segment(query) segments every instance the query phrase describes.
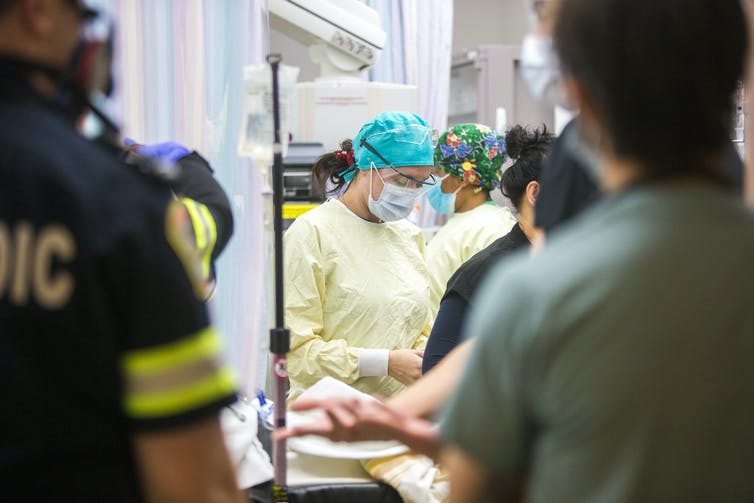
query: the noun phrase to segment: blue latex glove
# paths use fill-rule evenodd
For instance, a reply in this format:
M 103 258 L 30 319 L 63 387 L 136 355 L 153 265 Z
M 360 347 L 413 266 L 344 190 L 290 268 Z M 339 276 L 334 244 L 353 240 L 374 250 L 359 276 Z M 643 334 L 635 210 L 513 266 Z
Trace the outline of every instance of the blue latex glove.
M 128 146 L 136 145 L 136 152 L 144 156 L 149 158 L 166 162 L 174 163 L 192 152 L 187 148 L 175 142 L 166 142 L 149 145 L 142 145 L 130 138 L 125 138 L 124 143 Z

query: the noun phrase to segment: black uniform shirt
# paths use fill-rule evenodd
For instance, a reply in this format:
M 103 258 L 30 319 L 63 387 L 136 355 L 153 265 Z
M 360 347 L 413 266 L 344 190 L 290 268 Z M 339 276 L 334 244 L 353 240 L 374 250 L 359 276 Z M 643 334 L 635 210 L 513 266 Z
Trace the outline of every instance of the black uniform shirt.
M 426 374 L 430 370 L 455 347 L 460 343 L 467 312 L 472 297 L 491 269 L 498 261 L 530 244 L 528 239 L 517 222 L 508 233 L 474 255 L 457 269 L 448 281 L 446 290 L 441 301 L 439 310 L 425 349 L 422 368 L 422 372 Z
M 562 223 L 570 219 L 599 199 L 599 190 L 596 174 L 592 172 L 583 159 L 579 158 L 573 151 L 571 142 L 575 141 L 571 136 L 579 135 L 577 121 L 573 120 L 564 129 L 554 144 L 549 157 L 545 160 L 539 181 L 540 189 L 535 205 L 535 226 L 549 232 Z
M 122 164 L 107 151 L 81 138 L 61 113 L 29 89 L 6 67 L 0 66 L 0 389 L 5 403 L 0 420 L 0 499 L 11 501 L 140 501 L 140 494 L 129 440 L 134 432 L 171 427 L 206 416 L 233 400 L 233 385 L 226 368 L 219 364 L 218 336 L 209 325 L 206 308 L 196 295 L 196 284 L 191 280 L 198 272 L 182 234 L 190 223 L 182 205 L 173 202 L 169 189 Z
M 545 161 L 539 181 L 540 189 L 535 205 L 535 226 L 543 229 L 549 233 L 561 224 L 571 219 L 596 202 L 601 197 L 598 176 L 598 165 L 588 165 L 597 162 L 596 158 L 589 161 L 576 152 L 581 141 L 578 137 L 578 119 L 574 119 L 565 127 L 553 146 L 550 155 Z M 725 171 L 724 176 L 732 188 L 743 191 L 743 162 L 732 144 L 727 144 L 726 149 Z

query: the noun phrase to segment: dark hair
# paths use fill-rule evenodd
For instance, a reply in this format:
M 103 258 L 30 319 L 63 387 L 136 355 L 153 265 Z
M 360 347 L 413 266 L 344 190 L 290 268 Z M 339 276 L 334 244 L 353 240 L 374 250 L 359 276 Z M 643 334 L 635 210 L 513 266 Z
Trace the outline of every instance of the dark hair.
M 353 159 L 352 146 L 352 140 L 348 139 L 342 141 L 338 150 L 324 154 L 314 163 L 312 173 L 318 195 L 330 195 L 338 193 L 348 182 L 345 178 L 345 171 L 351 166 L 348 159 Z M 328 180 L 335 186 L 330 191 L 326 190 Z M 350 158 L 347 154 L 351 152 Z
M 515 163 L 504 171 L 501 182 L 501 192 L 511 200 L 516 208 L 520 209 L 521 204 L 526 188 L 531 181 L 538 181 L 544 161 L 548 155 L 555 138 L 543 124 L 542 130 L 536 129 L 532 132 L 517 124 L 507 132 L 505 137 L 506 153 Z
M 0 16 L 1 16 L 5 15 L 10 8 L 15 4 L 16 4 L 18 0 L 0 0 Z
M 554 40 L 564 72 L 575 79 L 593 105 L 601 126 L 607 134 L 607 145 L 614 155 L 636 160 L 646 168 L 649 176 L 680 176 L 711 171 L 702 158 L 720 152 L 729 139 L 733 102 L 732 97 L 738 79 L 742 78 L 747 44 L 747 32 L 741 0 L 654 0 L 650 3 L 631 0 L 563 0 L 555 25 Z

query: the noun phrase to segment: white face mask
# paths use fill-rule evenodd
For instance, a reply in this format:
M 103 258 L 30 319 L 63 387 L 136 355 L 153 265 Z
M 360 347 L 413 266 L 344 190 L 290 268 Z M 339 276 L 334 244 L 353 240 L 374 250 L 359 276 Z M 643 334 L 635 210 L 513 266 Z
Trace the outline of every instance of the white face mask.
M 555 106 L 555 105 L 570 109 L 562 84 L 560 67 L 557 56 L 552 46 L 552 38 L 530 34 L 525 36 L 521 48 L 520 65 L 522 76 L 534 97 Z
M 386 183 L 376 168 L 372 167 L 370 170 L 370 189 L 368 199 L 368 208 L 373 215 L 385 222 L 398 221 L 408 216 L 411 212 L 414 206 L 414 202 L 422 190 L 413 188 L 401 187 Z M 382 192 L 376 201 L 372 196 L 372 174 L 375 170 L 383 183 Z

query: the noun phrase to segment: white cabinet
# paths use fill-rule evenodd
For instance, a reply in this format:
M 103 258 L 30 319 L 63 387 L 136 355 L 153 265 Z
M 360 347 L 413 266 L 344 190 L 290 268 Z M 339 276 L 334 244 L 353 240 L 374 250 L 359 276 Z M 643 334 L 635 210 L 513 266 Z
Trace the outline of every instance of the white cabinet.
M 532 96 L 521 76 L 518 68 L 520 51 L 520 45 L 481 45 L 477 49 L 454 55 L 451 70 L 448 125 L 469 122 L 484 124 L 496 128 L 505 128 L 517 124 L 534 127 L 546 124 L 548 129 L 555 132 L 556 124 L 555 110 L 552 106 L 537 100 Z

